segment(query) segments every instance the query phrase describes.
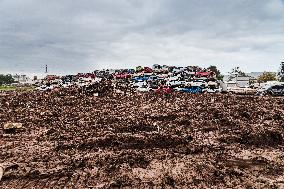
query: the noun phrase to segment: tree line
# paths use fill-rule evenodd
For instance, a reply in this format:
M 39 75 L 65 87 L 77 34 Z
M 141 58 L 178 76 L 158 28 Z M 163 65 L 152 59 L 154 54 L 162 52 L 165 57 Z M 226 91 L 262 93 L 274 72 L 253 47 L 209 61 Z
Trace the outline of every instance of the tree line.
M 280 71 L 278 73 L 268 72 L 264 72 L 257 78 L 257 82 L 260 83 L 264 83 L 268 81 L 275 81 L 277 80 L 281 82 L 284 82 L 284 62 L 281 62 L 280 67 Z M 249 76 L 238 67 L 235 68 L 234 67 L 230 73 L 229 71 L 229 81 L 233 79 L 233 78 L 237 76 L 240 77 L 247 77 Z M 219 75 L 216 73 L 215 71 L 216 75 Z
M 280 66 L 280 70 L 278 73 L 268 72 L 264 72 L 257 78 L 257 82 L 259 83 L 263 83 L 269 81 L 274 81 L 279 80 L 280 82 L 284 82 L 284 62 L 281 62 Z M 231 72 L 229 72 L 229 76 L 230 75 L 228 80 L 230 81 L 231 80 L 237 75 L 239 77 L 248 77 L 248 76 L 245 72 L 240 69 L 240 67 L 235 67 L 237 68 L 233 68 Z M 223 80 L 224 76 L 225 75 L 222 75 L 220 71 L 216 66 L 212 65 L 207 68 L 212 71 L 216 74 L 216 78 L 219 80 Z
M 13 75 L 7 74 L 9 75 L 0 74 L 0 86 L 3 85 L 8 85 L 14 83 L 15 81 L 12 76 Z

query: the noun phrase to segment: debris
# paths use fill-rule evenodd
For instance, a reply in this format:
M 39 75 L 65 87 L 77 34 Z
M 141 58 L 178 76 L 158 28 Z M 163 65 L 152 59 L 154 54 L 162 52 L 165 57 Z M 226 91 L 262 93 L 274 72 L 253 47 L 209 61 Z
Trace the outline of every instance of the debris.
M 23 123 L 19 123 L 7 122 L 9 123 L 5 123 L 4 126 L 4 130 L 8 130 L 19 129 L 23 127 L 22 124 Z
M 0 164 L 0 183 L 1 181 L 1 180 L 4 174 L 4 166 L 3 168 Z

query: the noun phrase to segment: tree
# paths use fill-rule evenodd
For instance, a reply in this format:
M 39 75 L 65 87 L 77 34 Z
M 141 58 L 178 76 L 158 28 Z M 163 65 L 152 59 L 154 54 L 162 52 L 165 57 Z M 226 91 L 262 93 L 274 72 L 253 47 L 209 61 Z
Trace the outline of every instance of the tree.
M 263 74 L 259 76 L 257 80 L 259 83 L 263 83 L 269 81 L 275 81 L 277 78 L 275 73 L 268 72 L 264 72 Z
M 9 84 L 13 83 L 14 81 L 13 77 L 10 75 L 6 75 L 0 74 L 0 85 Z
M 229 72 L 230 77 L 229 75 L 229 80 L 230 82 L 233 78 L 240 77 L 246 77 L 248 76 L 244 73 L 246 72 L 244 72 L 238 67 L 234 67 L 236 68 L 233 68 L 231 72 Z
M 206 69 L 210 70 L 216 74 L 217 81 L 218 80 L 223 80 L 224 75 L 221 74 L 220 70 L 218 70 L 216 66 L 211 65 Z
M 279 80 L 282 82 L 284 82 L 284 62 L 282 62 L 281 61 L 280 70 L 278 74 Z

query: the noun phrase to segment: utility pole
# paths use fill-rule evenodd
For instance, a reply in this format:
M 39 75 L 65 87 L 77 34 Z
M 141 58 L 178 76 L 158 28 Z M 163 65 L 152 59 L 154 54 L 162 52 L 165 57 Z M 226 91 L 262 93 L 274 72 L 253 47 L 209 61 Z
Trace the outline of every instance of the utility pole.
M 46 65 L 45 70 L 46 75 L 48 72 L 48 65 Z
M 235 67 L 233 70 L 233 75 L 235 76 L 235 80 L 237 84 L 237 82 L 239 73 L 238 75 L 238 67 Z
M 238 74 L 239 67 L 235 67 L 233 70 L 233 74 L 235 77 L 235 85 L 238 86 L 238 80 L 239 72 Z
M 284 79 L 284 61 L 282 61 L 280 67 L 280 69 L 277 75 L 278 75 L 278 81 L 279 79 L 282 83 Z

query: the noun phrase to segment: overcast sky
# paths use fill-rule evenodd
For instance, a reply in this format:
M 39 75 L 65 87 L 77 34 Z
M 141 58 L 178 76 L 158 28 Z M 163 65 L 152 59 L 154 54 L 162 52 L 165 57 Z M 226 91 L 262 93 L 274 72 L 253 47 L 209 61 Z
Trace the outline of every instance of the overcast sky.
M 150 66 L 154 63 L 180 66 L 193 65 L 205 66 L 214 65 L 220 68 L 223 73 L 230 71 L 233 67 L 239 66 L 243 70 L 247 72 L 254 71 L 277 71 L 281 61 L 284 61 L 284 0 L 73 0 L 0 0 L 0 73 L 44 73 L 45 64 L 49 65 L 50 73 L 64 74 L 82 72 L 89 72 L 95 69 L 110 68 L 121 68 L 134 67 L 139 65 Z

